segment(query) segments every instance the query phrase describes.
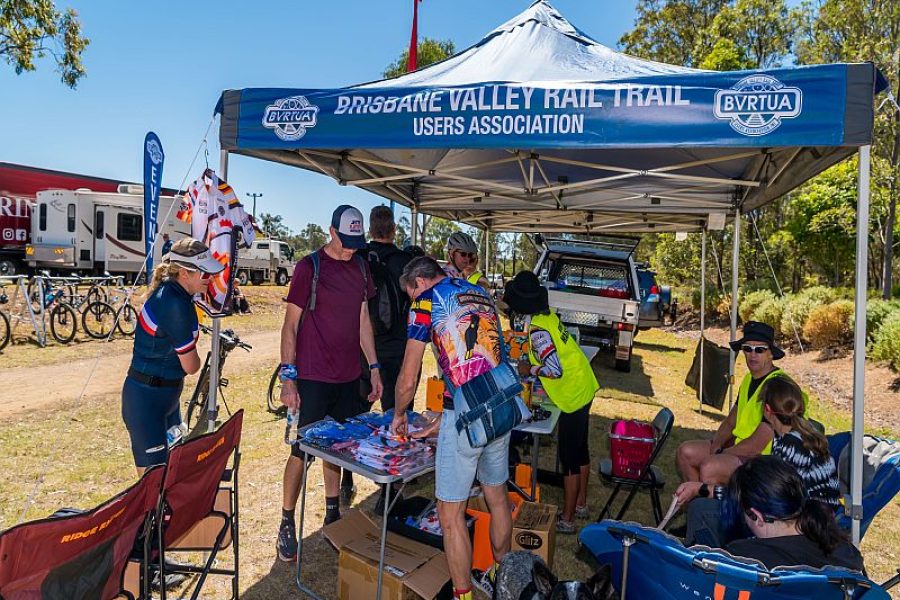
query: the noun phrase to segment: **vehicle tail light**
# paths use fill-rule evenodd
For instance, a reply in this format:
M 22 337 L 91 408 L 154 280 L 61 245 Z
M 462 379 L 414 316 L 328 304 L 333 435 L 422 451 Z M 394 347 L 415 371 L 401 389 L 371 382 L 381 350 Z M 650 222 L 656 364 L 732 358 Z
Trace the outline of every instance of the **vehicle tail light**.
M 659 287 L 655 284 L 651 286 L 650 291 L 651 294 L 659 294 Z
M 616 329 L 620 331 L 632 331 L 634 330 L 634 326 L 633 324 L 625 323 L 617 323 L 616 325 Z
M 629 295 L 627 291 L 613 288 L 602 288 L 598 290 L 597 294 L 602 297 L 622 299 L 628 299 Z

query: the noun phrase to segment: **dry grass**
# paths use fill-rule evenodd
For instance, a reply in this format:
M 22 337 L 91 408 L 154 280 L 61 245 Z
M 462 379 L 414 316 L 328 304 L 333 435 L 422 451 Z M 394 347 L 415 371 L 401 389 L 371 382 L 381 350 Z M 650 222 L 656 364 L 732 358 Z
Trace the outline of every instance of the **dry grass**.
M 18 522 L 27 505 L 26 519 L 42 518 L 62 506 L 88 507 L 100 502 L 133 481 L 128 439 L 120 418 L 118 393 L 86 398 L 78 407 L 70 403 L 0 421 L 0 472 L 4 472 L 4 483 L 0 488 L 0 530 Z M 264 410 L 269 368 L 239 374 L 225 369 L 231 383 L 227 391 L 229 407 L 245 409 L 241 487 L 241 589 L 243 598 L 301 597 L 293 585 L 293 568 L 275 560 L 274 547 L 280 508 L 282 470 L 287 451 L 282 441 L 283 423 Z M 610 421 L 621 417 L 651 420 L 661 406 L 669 406 L 676 414 L 676 427 L 659 463 L 667 474 L 667 490 L 672 491 L 677 480 L 673 463 L 674 450 L 681 441 L 708 434 L 724 416 L 716 411 L 698 414 L 695 397 L 682 383 L 692 357 L 694 343 L 659 330 L 639 334 L 633 373 L 621 374 L 609 369 L 610 358 L 602 354 L 596 361 L 602 391 L 592 407 L 591 444 L 594 463 L 607 452 L 608 444 L 605 434 Z M 324 514 L 321 469 L 316 465 L 311 473 L 305 533 L 304 570 L 314 589 L 325 597 L 335 597 L 336 555 L 319 533 Z M 895 502 L 878 516 L 864 541 L 863 550 L 871 576 L 877 581 L 889 577 L 898 563 L 897 548 L 900 537 L 900 506 Z M 257 314 L 241 326 L 277 328 L 279 308 L 277 288 L 249 288 Z M 556 570 L 561 578 L 586 577 L 587 567 L 573 558 L 576 547 L 576 536 L 557 536 Z M 848 424 L 847 415 L 815 403 L 812 413 L 834 431 Z M 369 511 L 374 507 L 377 486 L 358 477 L 356 504 Z M 608 493 L 592 476 L 588 496 L 591 513 L 596 516 Z M 640 495 L 625 518 L 650 523 L 649 502 Z M 562 491 L 546 485 L 541 491 L 545 502 L 560 504 Z M 212 580 L 205 597 L 226 597 L 226 584 Z M 434 479 L 426 476 L 410 493 L 431 494 Z M 542 466 L 551 469 L 555 448 L 544 447 Z M 67 360 L 47 349 L 44 359 Z M 37 488 L 32 505 L 26 499 Z M 421 392 L 416 407 L 424 407 Z M 425 367 L 428 374 L 433 368 L 433 361 Z

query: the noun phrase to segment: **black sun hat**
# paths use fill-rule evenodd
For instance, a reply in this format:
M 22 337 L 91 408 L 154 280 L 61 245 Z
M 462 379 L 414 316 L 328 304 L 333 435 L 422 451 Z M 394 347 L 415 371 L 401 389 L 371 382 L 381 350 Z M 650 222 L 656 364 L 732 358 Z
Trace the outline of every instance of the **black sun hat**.
M 521 271 L 512 279 L 506 283 L 503 300 L 510 308 L 514 312 L 518 314 L 536 314 L 549 310 L 548 291 L 540 282 L 535 274 L 529 271 Z
M 741 346 L 746 342 L 753 341 L 766 343 L 771 351 L 774 360 L 782 359 L 785 355 L 784 351 L 776 345 L 774 340 L 775 334 L 774 329 L 769 325 L 761 322 L 749 321 L 743 325 L 743 335 L 740 339 L 730 342 L 730 347 L 736 352 L 741 351 Z

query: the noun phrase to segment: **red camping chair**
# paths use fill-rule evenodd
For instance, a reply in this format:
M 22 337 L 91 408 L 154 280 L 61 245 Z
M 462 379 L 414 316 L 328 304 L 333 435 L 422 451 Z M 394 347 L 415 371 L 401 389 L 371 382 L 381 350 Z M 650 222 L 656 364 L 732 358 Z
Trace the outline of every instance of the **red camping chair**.
M 119 597 L 134 599 L 140 594 L 139 587 L 140 567 L 129 559 L 141 530 L 148 531 L 150 520 L 157 507 L 164 475 L 162 466 L 147 470 L 142 478 L 130 488 L 90 511 L 68 516 L 43 519 L 18 525 L 0 534 L 0 598 L 11 600 L 40 598 L 44 600 L 109 600 Z M 126 564 L 132 577 L 131 585 L 126 585 Z
M 233 598 L 238 598 L 238 473 L 240 458 L 239 447 L 244 411 L 239 410 L 215 432 L 202 435 L 176 446 L 170 451 L 157 516 L 158 559 L 162 582 L 170 573 L 199 574 L 198 579 L 191 595 L 192 600 L 197 599 L 208 575 L 231 576 Z M 183 564 L 173 566 L 165 562 L 165 555 L 171 552 L 208 552 L 209 556 L 203 566 Z M 234 563 L 233 568 L 212 568 L 219 551 L 232 546 Z M 161 586 L 160 600 L 166 599 L 165 586 Z

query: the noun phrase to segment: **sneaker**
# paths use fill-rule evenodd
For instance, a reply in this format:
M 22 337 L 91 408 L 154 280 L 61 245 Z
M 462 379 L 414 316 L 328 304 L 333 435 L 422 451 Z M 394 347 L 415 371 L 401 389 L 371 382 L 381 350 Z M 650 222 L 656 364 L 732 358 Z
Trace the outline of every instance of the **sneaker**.
M 588 506 L 584 505 L 585 506 L 576 506 L 575 509 L 574 515 L 576 519 L 580 519 L 585 520 L 590 518 Z
M 187 579 L 186 575 L 179 573 L 170 573 L 165 575 L 165 583 L 164 583 L 166 591 L 173 591 Z M 150 586 L 152 591 L 161 591 L 160 584 L 160 573 L 158 569 L 154 564 L 149 567 L 150 577 Z
M 276 547 L 278 557 L 281 561 L 288 562 L 296 561 L 298 544 L 297 536 L 294 521 L 283 519 L 280 526 Z
M 574 522 L 564 521 L 566 520 L 559 519 L 557 522 L 556 532 L 560 534 L 574 534 L 577 532 L 577 528 Z
M 478 589 L 489 598 L 494 598 L 494 580 L 490 571 L 482 571 L 477 569 L 473 569 L 471 578 L 473 586 Z
M 340 504 L 346 507 L 352 506 L 351 505 L 354 497 L 356 493 L 356 486 L 343 486 L 343 484 L 340 488 L 339 498 L 340 496 Z
M 328 516 L 327 512 L 326 515 L 324 519 L 324 526 L 326 526 L 337 521 L 341 519 L 342 515 L 339 513 L 333 516 Z

